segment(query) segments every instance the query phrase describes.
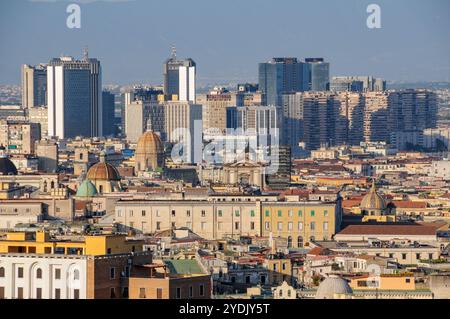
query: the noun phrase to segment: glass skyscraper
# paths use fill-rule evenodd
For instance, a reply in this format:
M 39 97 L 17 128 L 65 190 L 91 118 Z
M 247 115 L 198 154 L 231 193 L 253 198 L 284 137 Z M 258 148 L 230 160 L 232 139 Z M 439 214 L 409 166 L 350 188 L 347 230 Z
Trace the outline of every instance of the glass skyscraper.
M 307 90 L 309 81 L 307 77 L 308 73 L 304 63 L 298 61 L 297 58 L 273 58 L 272 60 L 266 63 L 259 63 L 259 89 L 266 94 L 267 104 L 281 106 L 281 99 L 283 93 L 299 92 Z
M 323 58 L 306 58 L 305 61 L 307 65 L 308 69 L 310 83 L 309 90 L 314 91 L 328 91 L 330 88 L 330 64 L 326 62 L 325 63 Z

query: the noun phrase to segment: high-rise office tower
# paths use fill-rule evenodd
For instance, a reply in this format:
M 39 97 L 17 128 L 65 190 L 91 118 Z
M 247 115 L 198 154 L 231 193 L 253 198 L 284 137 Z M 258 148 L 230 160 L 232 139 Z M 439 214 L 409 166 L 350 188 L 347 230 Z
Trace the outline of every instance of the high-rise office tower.
M 333 77 L 331 82 L 330 91 L 337 92 L 364 92 L 364 82 L 362 81 L 351 79 L 347 77 Z
M 280 145 L 283 143 L 283 133 L 282 129 L 283 117 L 283 109 L 279 106 L 245 106 L 241 107 L 236 107 L 236 113 L 237 119 L 236 121 L 237 129 L 242 129 L 246 136 L 257 136 L 258 145 L 262 142 L 270 145 L 272 141 Z
M 297 58 L 273 58 L 272 60 L 266 63 L 259 63 L 259 88 L 266 96 L 267 105 L 274 105 L 281 106 L 281 99 L 282 94 L 294 92 L 299 92 L 308 90 L 308 84 L 309 82 L 307 70 L 304 63 L 297 60 Z
M 336 130 L 340 128 L 336 126 L 336 122 L 339 112 L 339 104 L 335 95 L 330 92 L 302 92 L 300 93 L 283 95 L 284 123 L 285 141 L 287 145 L 291 146 L 293 155 L 296 156 L 301 153 L 300 143 L 304 145 L 304 149 L 309 150 L 313 150 L 319 148 L 323 145 L 334 145 L 336 142 Z
M 196 96 L 196 64 L 192 59 L 178 60 L 176 54 L 175 47 L 172 50 L 172 56 L 163 64 L 164 88 L 164 93 L 167 100 L 173 100 L 190 101 L 195 103 Z
M 111 136 L 115 135 L 117 131 L 116 128 L 115 105 L 115 95 L 108 91 L 102 91 L 102 101 L 103 105 L 102 114 L 102 118 L 103 136 Z
M 372 76 L 340 76 L 338 77 L 333 77 L 332 79 L 331 90 L 339 92 L 340 91 L 370 92 L 385 91 L 387 87 L 385 80 L 379 78 L 375 78 Z M 349 87 L 351 89 L 345 89 Z
M 180 161 L 186 163 L 199 163 L 202 159 L 202 106 L 188 101 L 169 101 L 164 102 L 165 122 L 165 126 L 168 142 L 175 144 L 177 157 L 176 161 Z
M 234 92 L 230 92 L 222 88 L 217 87 L 208 94 L 202 94 L 198 96 L 197 101 L 198 104 L 202 105 L 203 111 L 203 131 L 206 136 L 212 136 L 223 135 L 226 133 L 227 125 L 227 108 L 234 106 L 243 106 L 244 98 L 244 94 Z
M 330 64 L 326 62 L 325 63 L 323 58 L 306 58 L 305 61 L 308 71 L 310 83 L 309 89 L 312 91 L 328 91 L 330 88 Z
M 47 71 L 44 65 L 33 66 L 27 65 L 22 65 L 22 106 L 25 108 L 29 108 L 47 105 L 46 101 L 47 81 Z
M 82 60 L 76 60 L 72 57 L 62 57 L 51 60 L 47 68 L 48 98 L 48 124 L 49 136 L 54 136 L 60 138 L 72 138 L 78 136 L 90 137 L 103 135 L 102 96 L 102 90 L 101 67 L 100 62 L 96 59 L 89 59 L 86 50 Z
M 125 108 L 124 126 L 124 130 L 127 140 L 133 143 L 137 143 L 140 136 L 150 128 L 153 132 L 158 133 L 161 138 L 165 141 L 165 110 L 164 105 L 155 101 L 141 100 L 133 100 L 128 103 Z

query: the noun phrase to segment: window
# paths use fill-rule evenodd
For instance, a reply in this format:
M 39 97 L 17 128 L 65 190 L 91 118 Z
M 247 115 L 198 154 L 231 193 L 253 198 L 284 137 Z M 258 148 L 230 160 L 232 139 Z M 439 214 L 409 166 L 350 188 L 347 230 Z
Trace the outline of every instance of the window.
M 201 222 L 201 230 L 205 230 L 206 228 L 206 222 Z
M 315 222 L 311 222 L 310 227 L 310 228 L 313 232 L 315 229 Z
M 268 217 L 270 216 L 270 214 L 269 210 L 266 210 L 265 212 L 265 216 Z
M 416 259 L 420 260 L 419 259 L 421 258 L 421 254 L 419 253 L 416 254 Z
M 293 214 L 292 210 L 289 210 L 288 212 L 288 216 L 291 217 L 293 216 Z
M 115 269 L 116 268 L 112 267 L 110 269 L 110 279 L 115 279 Z
M 55 279 L 61 279 L 61 269 L 57 268 L 56 270 L 55 268 Z
M 0 287 L 0 299 L 5 299 L 5 288 L 1 286 Z
M 206 212 L 207 211 L 203 210 L 201 212 L 201 217 L 206 217 Z
M 250 228 L 251 230 L 255 230 L 255 222 L 251 222 L 250 224 Z
M 323 225 L 323 229 L 324 231 L 328 231 L 328 222 L 324 222 Z
M 223 216 L 223 214 L 222 210 L 219 210 L 218 212 L 218 216 L 221 217 Z
M 122 297 L 125 298 L 129 298 L 129 291 L 128 287 L 124 287 L 122 291 Z
M 161 222 L 157 222 L 156 225 L 156 229 L 159 230 L 161 229 Z
M 42 279 L 42 269 L 40 268 L 39 267 L 36 271 L 36 278 L 38 279 Z
M 433 260 L 433 255 L 431 252 L 429 255 L 429 260 Z
M 298 217 L 302 217 L 302 210 L 299 210 L 298 213 Z
M 112 249 L 111 248 L 107 248 L 107 253 L 109 256 L 112 252 Z
M 240 226 L 240 223 L 239 222 L 235 222 L 235 230 L 239 230 Z
M 171 212 L 172 217 L 175 217 L 176 216 L 176 212 L 177 211 L 173 210 Z
M 189 217 L 191 216 L 191 211 L 189 210 L 186 211 L 186 216 Z
M 270 230 L 270 222 L 265 222 L 265 228 L 266 230 Z
M 133 210 L 130 210 L 129 215 L 131 217 L 133 217 L 134 213 Z
M 5 268 L 4 267 L 0 267 L 0 278 L 4 278 L 5 276 Z
M 117 212 L 118 217 L 122 217 L 122 212 L 123 211 L 119 210 Z
M 311 212 L 311 217 L 315 217 L 315 212 L 313 209 Z
M 193 288 L 191 285 L 189 288 L 189 297 L 192 298 L 193 298 Z
M 407 254 L 405 253 L 402 254 L 402 259 L 405 260 L 406 260 L 407 256 Z
M 111 288 L 110 291 L 110 297 L 111 299 L 115 299 L 116 298 L 115 289 L 116 288 Z
M 143 299 L 146 298 L 146 289 L 144 288 L 140 288 L 139 291 L 139 298 Z
M 298 225 L 298 229 L 299 231 L 303 230 L 303 222 L 299 222 Z
M 250 276 L 248 274 L 245 279 L 246 284 L 250 284 L 251 280 Z
M 290 235 L 288 238 L 287 244 L 288 248 L 292 248 L 292 238 Z
M 80 290 L 78 289 L 74 289 L 74 293 L 73 291 L 74 295 L 74 299 L 80 299 Z
M 407 278 L 405 279 L 406 283 L 410 283 L 411 282 L 410 278 Z
M 288 230 L 291 231 L 293 230 L 293 224 L 294 223 L 290 222 L 288 224 Z
M 326 210 L 324 210 L 324 217 L 328 217 L 328 211 Z
M 282 212 L 280 209 L 278 212 L 278 217 L 282 217 Z
M 18 278 L 23 278 L 23 267 L 19 267 L 18 270 Z
M 283 223 L 282 222 L 278 222 L 278 230 L 281 231 L 283 230 Z
M 238 217 L 240 217 L 240 211 L 236 210 L 235 212 L 235 216 Z
M 303 246 L 303 237 L 301 236 L 300 235 L 297 239 L 297 244 L 298 248 L 304 247 Z
M 181 299 L 181 289 L 182 288 L 178 287 L 176 289 L 176 299 Z
M 199 287 L 199 294 L 200 296 L 204 296 L 204 286 L 202 283 Z
M 141 214 L 142 212 L 142 217 L 145 217 L 146 216 L 146 212 L 147 211 L 143 210 L 142 210 Z
M 158 299 L 162 299 L 163 291 L 163 289 L 161 288 L 157 288 L 156 292 L 157 298 Z
M 253 210 L 252 209 L 250 213 L 251 217 L 255 217 L 255 211 Z
M 61 290 L 58 288 L 56 288 L 54 292 L 54 296 L 55 298 L 53 299 L 61 299 Z
M 389 258 L 394 258 L 394 254 L 393 253 L 389 253 Z

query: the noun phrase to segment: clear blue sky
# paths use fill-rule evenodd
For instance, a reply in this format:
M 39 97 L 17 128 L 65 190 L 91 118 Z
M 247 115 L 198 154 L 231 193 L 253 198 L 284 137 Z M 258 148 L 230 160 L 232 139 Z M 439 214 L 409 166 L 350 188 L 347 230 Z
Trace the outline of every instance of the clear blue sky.
M 446 0 L 223 0 L 87 0 L 80 1 L 45 0 L 0 0 L 0 84 L 15 84 L 20 82 L 20 65 L 44 62 L 63 53 L 80 58 L 82 48 L 87 45 L 91 56 L 99 58 L 103 64 L 104 83 L 161 83 L 162 62 L 169 56 L 172 43 L 177 46 L 179 57 L 191 57 L 197 62 L 199 81 L 213 84 L 257 79 L 257 63 L 267 60 L 273 56 L 323 57 L 330 61 L 332 75 L 376 75 L 390 80 L 411 81 L 450 81 L 450 1 Z M 382 10 L 382 28 L 377 30 L 366 28 L 367 4 L 378 3 Z M 80 3 L 82 24 L 81 29 L 67 29 L 66 24 L 66 7 L 71 3 Z

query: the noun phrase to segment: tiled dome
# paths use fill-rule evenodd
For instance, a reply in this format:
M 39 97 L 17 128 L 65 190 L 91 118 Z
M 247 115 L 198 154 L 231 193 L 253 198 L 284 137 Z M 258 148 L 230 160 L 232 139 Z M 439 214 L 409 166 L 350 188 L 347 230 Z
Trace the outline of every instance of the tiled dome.
M 76 196 L 79 197 L 93 197 L 97 195 L 97 190 L 94 184 L 89 180 L 84 180 L 80 185 L 77 190 Z
M 17 169 L 13 162 L 9 159 L 5 153 L 4 154 L 5 148 L 2 146 L 0 146 L 0 175 L 17 175 Z
M 106 163 L 104 153 L 103 155 L 102 153 L 100 162 L 92 166 L 89 170 L 87 175 L 87 179 L 88 179 L 95 182 L 96 181 L 120 181 L 120 176 L 116 168 L 110 164 Z
M 385 210 L 387 206 L 385 199 L 380 195 L 377 193 L 375 183 L 374 181 L 369 192 L 365 196 L 361 202 L 360 208 L 363 210 Z
M 320 284 L 318 289 L 316 293 L 315 299 L 334 299 L 336 294 L 352 294 L 353 292 L 347 281 L 338 276 L 332 275 L 327 278 Z

